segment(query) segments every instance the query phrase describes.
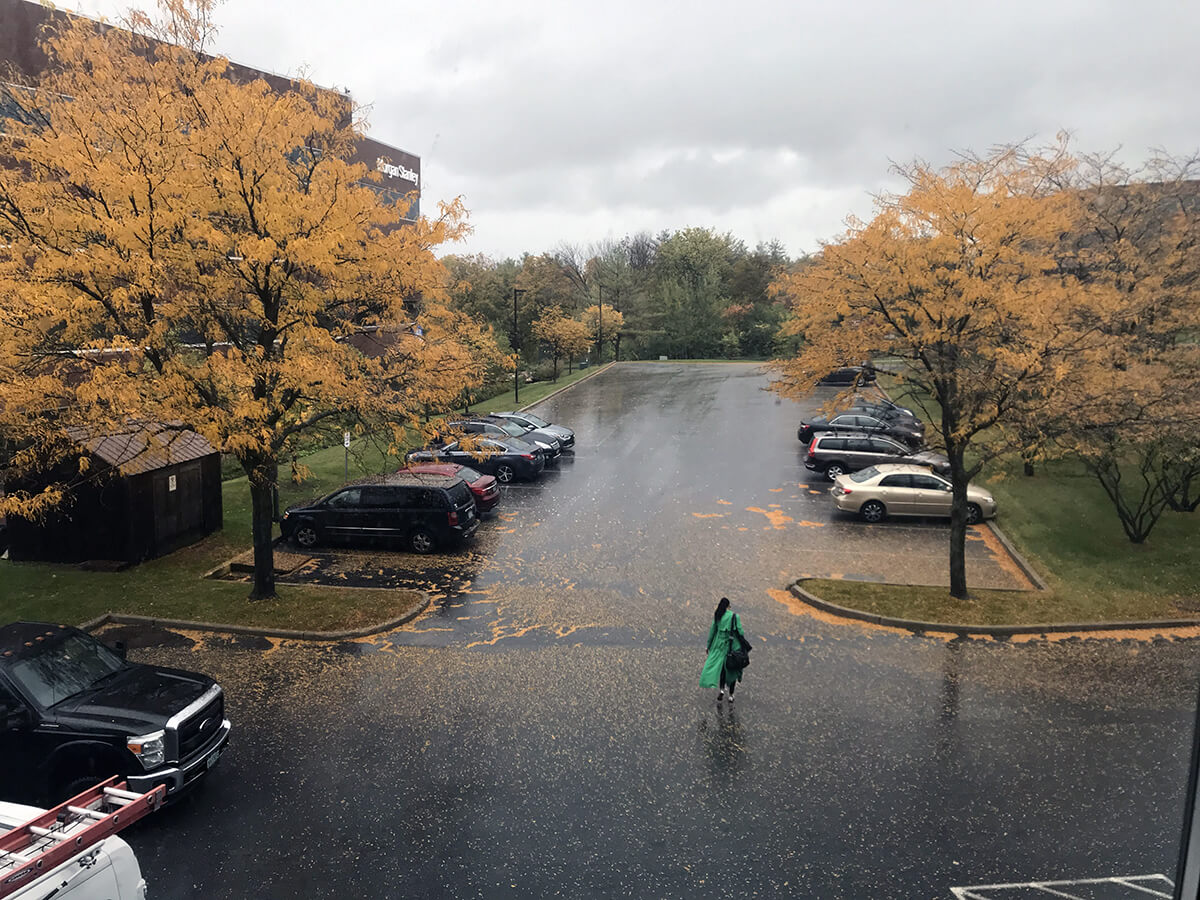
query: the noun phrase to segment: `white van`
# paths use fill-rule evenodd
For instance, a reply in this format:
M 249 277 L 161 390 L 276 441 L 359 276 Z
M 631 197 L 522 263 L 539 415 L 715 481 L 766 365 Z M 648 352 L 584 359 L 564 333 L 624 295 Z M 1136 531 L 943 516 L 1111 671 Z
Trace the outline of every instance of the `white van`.
M 14 886 L 4 884 L 6 869 L 5 860 L 0 857 L 0 896 L 7 900 L 41 900 L 51 896 L 56 900 L 146 900 L 146 885 L 134 853 L 127 843 L 117 836 L 108 836 L 84 849 L 49 871 L 32 876 L 28 883 L 15 885 L 15 891 L 10 893 Z M 0 836 L 24 824 L 44 811 L 38 808 L 0 801 Z

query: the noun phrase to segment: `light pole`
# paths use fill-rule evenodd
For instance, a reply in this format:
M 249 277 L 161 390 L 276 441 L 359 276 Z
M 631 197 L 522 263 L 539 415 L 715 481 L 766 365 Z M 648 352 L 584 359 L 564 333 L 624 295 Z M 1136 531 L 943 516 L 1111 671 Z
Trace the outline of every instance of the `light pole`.
M 615 361 L 619 361 L 620 333 L 619 328 L 615 337 Z M 618 299 L 619 301 L 619 288 L 613 292 L 614 296 L 614 311 L 619 312 Z
M 603 295 L 603 285 L 598 283 L 599 295 L 598 318 L 598 332 L 597 363 L 598 366 L 602 364 L 603 330 L 602 325 Z
M 514 380 L 514 403 L 519 405 L 519 380 L 520 376 L 519 367 L 520 362 L 519 349 L 518 310 L 518 298 L 519 294 L 525 293 L 527 289 L 521 289 L 513 286 L 513 331 L 512 344 L 515 357 Z

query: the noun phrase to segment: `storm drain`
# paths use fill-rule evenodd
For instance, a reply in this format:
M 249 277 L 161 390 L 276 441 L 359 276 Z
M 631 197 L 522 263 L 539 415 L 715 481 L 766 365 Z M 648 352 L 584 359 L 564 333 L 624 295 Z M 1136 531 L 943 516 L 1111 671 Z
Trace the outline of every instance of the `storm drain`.
M 1150 898 L 1173 898 L 1174 883 L 1163 874 L 1086 879 L 1043 881 L 950 888 L 957 900 L 1047 900 L 1051 898 L 1067 898 L 1071 900 L 1146 900 Z

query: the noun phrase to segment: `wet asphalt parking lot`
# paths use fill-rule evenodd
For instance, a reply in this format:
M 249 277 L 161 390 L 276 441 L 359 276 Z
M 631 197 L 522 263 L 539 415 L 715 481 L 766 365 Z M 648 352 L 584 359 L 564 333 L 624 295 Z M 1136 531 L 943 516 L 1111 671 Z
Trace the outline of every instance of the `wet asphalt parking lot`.
M 833 622 L 809 613 L 782 588 L 803 573 L 918 581 L 942 577 L 947 529 L 935 521 L 866 525 L 831 512 L 825 485 L 805 470 L 795 426 L 823 397 L 804 407 L 765 392 L 767 377 L 751 365 L 623 364 L 553 398 L 536 411 L 577 430 L 578 452 L 537 484 L 513 486 L 472 547 L 434 562 L 376 552 L 322 554 L 306 578 L 420 586 L 434 597 L 428 612 L 395 633 L 333 645 L 182 634 L 131 652 L 131 658 L 206 671 L 224 683 L 235 728 L 231 749 L 196 796 L 139 824 L 130 835 L 154 897 L 712 897 L 948 898 L 956 885 L 1173 872 L 1181 823 L 1200 644 L 1189 640 L 973 641 L 923 637 Z M 713 606 L 722 593 L 732 597 L 756 649 L 732 710 L 696 686 Z M 995 546 L 979 537 L 970 546 L 976 580 L 1018 578 Z

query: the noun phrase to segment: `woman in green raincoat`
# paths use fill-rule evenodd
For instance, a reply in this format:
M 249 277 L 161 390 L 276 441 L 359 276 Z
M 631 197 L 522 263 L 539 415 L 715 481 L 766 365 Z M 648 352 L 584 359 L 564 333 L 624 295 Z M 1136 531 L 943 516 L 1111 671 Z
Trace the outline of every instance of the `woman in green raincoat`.
M 747 652 L 751 647 L 746 640 L 739 617 L 730 608 L 730 601 L 723 597 L 716 608 L 707 643 L 708 655 L 700 677 L 700 687 L 720 687 L 717 702 L 724 701 L 727 689 L 729 700 L 733 702 L 736 683 L 741 682 L 743 669 L 728 666 L 728 655 L 733 646 L 733 641 L 738 640 Z

